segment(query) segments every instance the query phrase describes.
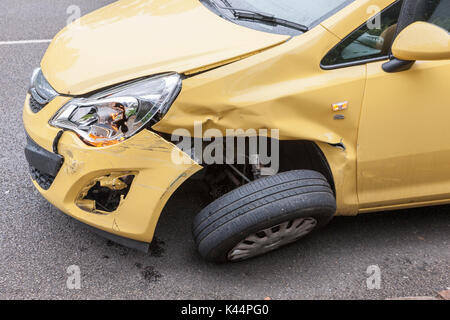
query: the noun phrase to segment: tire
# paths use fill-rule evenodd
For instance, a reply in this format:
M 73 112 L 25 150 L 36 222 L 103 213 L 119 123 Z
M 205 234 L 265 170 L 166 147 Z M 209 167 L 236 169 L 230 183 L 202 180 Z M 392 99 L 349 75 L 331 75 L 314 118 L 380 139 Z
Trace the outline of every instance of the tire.
M 280 232 L 296 232 L 293 228 L 307 228 L 301 232 L 310 232 L 327 224 L 332 218 L 336 210 L 336 203 L 334 194 L 326 178 L 318 172 L 307 170 L 297 170 L 286 172 L 254 181 L 232 191 L 213 202 L 205 208 L 195 217 L 193 225 L 193 233 L 200 255 L 207 260 L 221 263 L 229 261 L 239 261 L 271 251 L 283 245 L 283 241 L 290 240 L 289 244 L 300 238 L 292 239 L 293 235 L 289 235 L 287 240 Z M 233 251 L 239 243 L 240 247 L 247 245 L 255 247 L 265 242 L 270 243 L 272 241 L 276 242 L 266 246 L 262 253 L 253 248 L 254 255 L 243 257 L 236 256 L 237 249 Z M 293 221 L 303 221 L 299 226 L 289 225 Z M 268 237 L 281 238 L 278 243 Z M 262 241 L 254 238 L 255 233 Z M 263 238 L 260 230 L 265 230 Z M 251 236 L 251 241 L 245 239 Z

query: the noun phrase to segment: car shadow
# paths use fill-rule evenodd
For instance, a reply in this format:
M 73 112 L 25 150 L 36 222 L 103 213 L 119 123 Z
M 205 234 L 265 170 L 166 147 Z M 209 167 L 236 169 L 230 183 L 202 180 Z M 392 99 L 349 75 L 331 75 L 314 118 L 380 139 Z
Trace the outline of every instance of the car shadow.
M 352 255 L 359 250 L 369 252 L 396 246 L 406 246 L 412 249 L 416 246 L 418 250 L 425 244 L 435 241 L 447 240 L 450 229 L 450 206 L 435 206 L 430 207 L 362 214 L 357 216 L 344 217 L 340 216 L 336 217 L 326 226 L 296 243 L 285 248 L 248 261 L 231 264 L 236 266 L 248 264 L 253 265 L 263 264 L 273 260 L 280 260 L 286 256 L 288 261 L 294 258 L 315 262 L 317 255 L 327 255 L 332 251 Z M 187 181 L 173 196 L 164 210 L 157 228 L 156 234 L 158 238 L 177 238 L 178 242 L 189 246 L 191 250 L 195 249 L 191 234 L 191 226 L 193 218 L 209 201 L 203 190 L 196 181 Z M 221 265 L 215 265 L 219 270 Z M 197 254 L 197 259 L 201 259 Z

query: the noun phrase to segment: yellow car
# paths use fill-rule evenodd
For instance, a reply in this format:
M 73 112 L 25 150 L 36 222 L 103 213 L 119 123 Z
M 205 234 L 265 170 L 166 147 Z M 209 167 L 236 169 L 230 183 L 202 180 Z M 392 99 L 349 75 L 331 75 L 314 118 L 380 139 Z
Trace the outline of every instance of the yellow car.
M 218 262 L 239 261 L 265 253 L 295 241 L 324 225 L 334 216 L 450 203 L 450 49 L 449 45 L 450 0 L 259 0 L 121 0 L 83 17 L 65 28 L 52 41 L 39 67 L 33 74 L 23 113 L 23 120 L 28 139 L 25 151 L 34 185 L 45 198 L 65 213 L 99 230 L 105 237 L 140 250 L 148 250 L 161 212 L 175 191 L 188 179 L 196 179 L 212 202 L 195 217 L 193 234 L 200 253 L 205 259 Z

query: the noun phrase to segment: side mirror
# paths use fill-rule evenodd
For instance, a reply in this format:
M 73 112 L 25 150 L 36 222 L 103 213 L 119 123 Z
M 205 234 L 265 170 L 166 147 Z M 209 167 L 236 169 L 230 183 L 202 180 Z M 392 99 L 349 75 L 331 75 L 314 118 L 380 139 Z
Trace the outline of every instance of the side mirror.
M 409 61 L 426 60 L 424 61 L 441 60 L 445 60 L 450 59 L 450 37 L 447 31 L 435 25 L 424 22 L 417 22 L 408 26 L 398 35 L 393 44 L 392 49 L 392 53 L 394 57 L 400 60 Z

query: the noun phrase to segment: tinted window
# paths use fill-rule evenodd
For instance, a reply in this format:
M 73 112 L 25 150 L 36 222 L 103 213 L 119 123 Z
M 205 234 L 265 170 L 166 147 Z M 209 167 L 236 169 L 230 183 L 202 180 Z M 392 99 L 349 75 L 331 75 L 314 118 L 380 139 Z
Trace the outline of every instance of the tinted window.
M 450 0 L 420 0 L 417 5 L 418 5 L 417 15 L 416 20 L 420 21 L 424 21 L 432 23 L 445 29 L 450 32 Z
M 276 24 L 266 21 L 260 21 L 248 19 L 236 19 L 232 10 L 227 10 L 225 7 L 247 10 L 274 16 L 278 18 L 304 25 L 310 29 L 316 26 L 329 17 L 355 1 L 356 0 L 200 0 L 205 6 L 223 18 L 240 25 L 246 27 L 266 32 L 296 36 L 303 34 L 304 32 L 289 27 Z
M 292 21 L 308 26 L 314 25 L 318 20 L 321 21 L 331 12 L 335 12 L 352 2 L 355 0 L 225 0 L 233 7 L 254 10 L 260 12 L 268 13 L 280 18 L 286 19 Z M 224 0 L 217 0 L 219 3 Z
M 325 67 L 350 64 L 359 62 L 363 62 L 369 59 L 388 57 L 393 40 L 396 33 L 397 24 L 400 14 L 401 8 L 403 1 L 398 1 L 380 13 L 376 18 L 369 21 L 352 33 L 326 55 L 321 64 Z

